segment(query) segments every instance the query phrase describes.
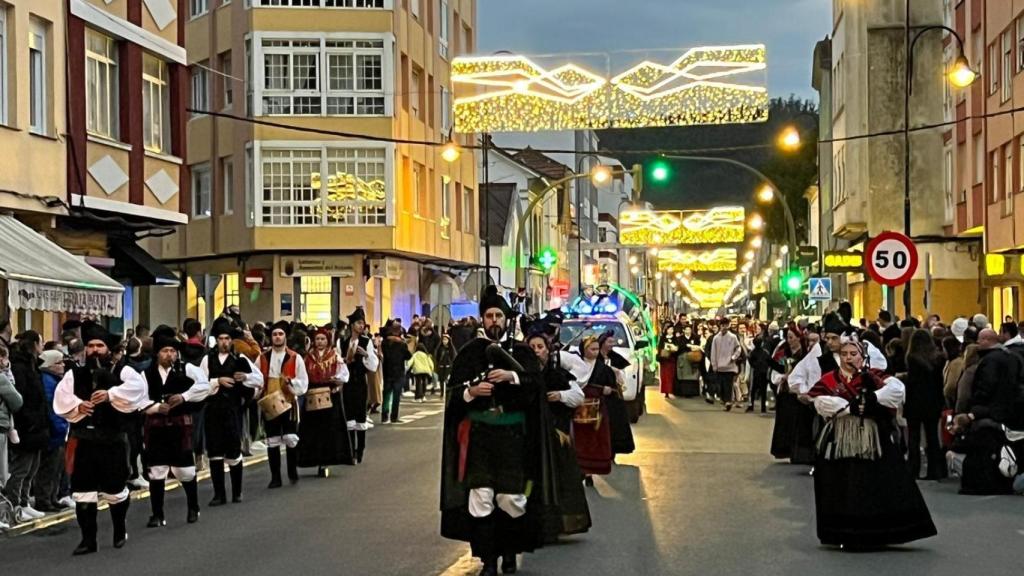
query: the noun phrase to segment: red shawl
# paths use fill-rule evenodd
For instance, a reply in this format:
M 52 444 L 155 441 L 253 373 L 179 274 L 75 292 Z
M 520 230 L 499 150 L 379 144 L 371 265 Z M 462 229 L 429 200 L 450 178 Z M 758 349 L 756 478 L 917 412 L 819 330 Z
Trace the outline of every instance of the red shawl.
M 305 359 L 306 367 L 310 383 L 323 384 L 330 382 L 337 375 L 338 363 L 338 358 L 334 348 L 329 346 L 322 355 L 316 350 L 309 351 Z
M 889 377 L 886 373 L 880 370 L 869 368 L 867 378 L 861 373 L 857 373 L 847 380 L 840 369 L 824 374 L 821 379 L 808 393 L 810 397 L 827 396 L 837 396 L 852 402 L 859 394 L 863 386 L 868 385 L 873 390 L 878 390 L 884 386 L 884 380 Z

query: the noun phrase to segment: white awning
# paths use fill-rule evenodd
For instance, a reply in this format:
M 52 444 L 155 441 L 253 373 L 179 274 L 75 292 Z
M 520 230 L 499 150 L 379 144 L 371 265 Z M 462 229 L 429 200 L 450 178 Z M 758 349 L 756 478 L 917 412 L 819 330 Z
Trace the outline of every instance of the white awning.
M 27 226 L 9 215 L 0 215 L 0 277 L 8 280 L 8 305 L 13 309 L 55 311 L 117 317 L 122 315 L 123 286 Z

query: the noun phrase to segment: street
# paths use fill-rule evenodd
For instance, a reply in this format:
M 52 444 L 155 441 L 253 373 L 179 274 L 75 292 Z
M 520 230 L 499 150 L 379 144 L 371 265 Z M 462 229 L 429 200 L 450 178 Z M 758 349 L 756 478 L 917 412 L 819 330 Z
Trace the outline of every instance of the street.
M 766 452 L 773 418 L 755 414 L 725 413 L 698 400 L 668 400 L 648 394 L 649 413 L 634 427 L 639 451 L 622 459 L 610 477 L 597 479 L 588 496 L 595 525 L 590 532 L 524 557 L 521 574 L 787 574 L 813 565 L 817 574 L 965 574 L 984 566 L 995 573 L 1007 573 L 1019 564 L 1024 537 L 1024 502 L 1019 498 L 958 496 L 956 481 L 921 484 L 940 534 L 934 538 L 875 554 L 846 553 L 818 546 L 814 530 L 812 481 L 805 467 L 774 463 Z M 184 569 L 208 573 L 259 575 L 300 574 L 460 575 L 479 568 L 465 557 L 469 547 L 438 537 L 437 499 L 441 419 L 439 402 L 408 406 L 402 425 L 376 427 L 370 434 L 366 463 L 354 468 L 334 468 L 330 479 L 316 479 L 306 470 L 299 485 L 269 492 L 264 464 L 247 469 L 245 503 L 204 510 L 198 524 L 186 527 L 183 495 L 179 489 L 168 493 L 168 527 L 161 529 L 144 529 L 149 512 L 148 501 L 134 502 L 129 514 L 129 544 L 122 550 L 111 549 L 109 515 L 100 513 L 100 552 L 73 560 L 70 553 L 80 537 L 73 522 L 0 541 L 5 575 L 50 574 L 180 574 Z M 208 483 L 199 485 L 203 505 L 210 498 Z

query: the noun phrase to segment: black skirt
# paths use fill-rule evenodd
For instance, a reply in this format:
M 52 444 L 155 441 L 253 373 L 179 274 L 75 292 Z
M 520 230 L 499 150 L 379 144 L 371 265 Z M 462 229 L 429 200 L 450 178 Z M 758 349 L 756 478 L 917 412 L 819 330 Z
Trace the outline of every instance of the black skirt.
M 917 484 L 912 478 L 900 450 L 894 440 L 893 427 L 884 423 L 878 423 L 883 452 L 881 458 L 874 460 L 853 459 L 827 460 L 819 456 L 816 461 L 814 480 L 818 538 L 824 545 L 844 545 L 852 547 L 874 547 L 905 543 L 936 535 L 937 531 Z
M 70 460 L 72 469 L 70 481 L 72 493 L 98 492 L 110 495 L 120 494 L 124 489 L 132 471 L 129 462 L 129 444 L 126 433 L 110 433 L 86 430 L 79 432 L 73 432 L 68 446 L 72 453 Z
M 300 420 L 297 466 L 302 467 L 314 467 L 336 465 L 350 465 L 355 463 L 350 438 L 348 433 L 341 391 L 331 394 L 332 407 L 314 411 L 303 411 Z
M 813 406 L 804 404 L 796 400 L 795 428 L 794 439 L 790 459 L 793 464 L 815 465 L 815 441 L 819 418 Z
M 471 425 L 466 465 L 465 487 L 469 489 L 480 488 L 492 488 L 496 494 L 524 494 L 526 489 L 525 458 L 525 433 L 523 425 L 490 425 L 474 421 Z
M 628 412 L 625 402 L 615 394 L 603 396 L 603 401 L 607 408 L 610 427 L 612 453 L 617 454 L 628 454 L 636 450 Z
M 801 405 L 794 394 L 788 392 L 777 395 L 775 417 L 770 452 L 775 459 L 791 459 L 796 438 L 797 414 Z
M 341 394 L 344 414 L 347 418 L 359 424 L 365 424 L 367 419 L 367 406 L 369 393 L 368 384 L 368 379 L 371 375 L 365 374 L 360 377 L 352 377 L 350 381 L 343 385 Z
M 240 424 L 241 405 L 229 397 L 223 398 L 211 397 L 207 404 L 204 423 L 206 451 L 209 458 L 223 458 L 229 460 L 235 460 L 241 456 L 241 446 L 242 432 Z

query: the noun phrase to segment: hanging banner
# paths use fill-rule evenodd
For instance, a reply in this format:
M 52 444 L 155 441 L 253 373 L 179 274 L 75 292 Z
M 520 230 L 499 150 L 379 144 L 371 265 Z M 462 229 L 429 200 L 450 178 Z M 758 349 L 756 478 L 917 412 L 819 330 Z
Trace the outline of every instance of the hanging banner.
M 33 310 L 74 313 L 107 317 L 120 317 L 122 313 L 122 303 L 123 293 L 67 287 L 8 279 L 8 301 L 11 309 Z

